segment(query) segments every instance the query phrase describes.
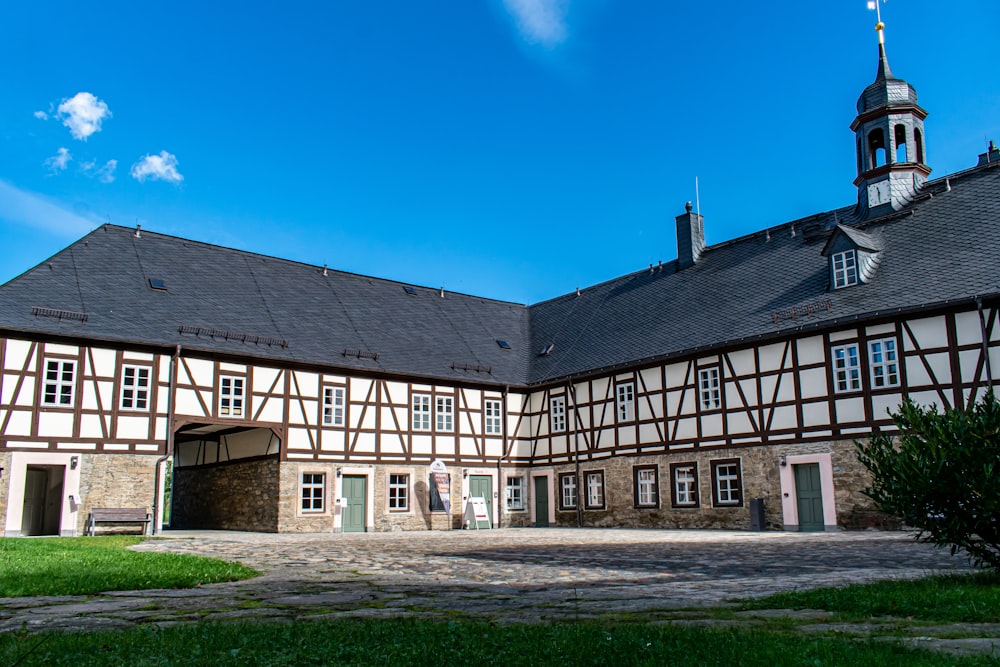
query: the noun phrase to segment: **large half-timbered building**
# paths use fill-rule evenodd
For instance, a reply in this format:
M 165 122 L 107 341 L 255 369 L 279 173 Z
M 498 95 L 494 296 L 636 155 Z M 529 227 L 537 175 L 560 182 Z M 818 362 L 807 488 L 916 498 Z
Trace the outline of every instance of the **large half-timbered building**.
M 923 405 L 966 406 L 989 387 L 1000 360 L 1000 151 L 991 148 L 968 170 L 930 181 L 922 110 L 912 86 L 892 75 L 880 44 L 877 78 L 859 97 L 856 121 L 858 203 L 706 247 L 702 219 L 690 206 L 676 220 L 678 259 L 541 303 L 524 306 L 366 277 L 113 225 L 103 226 L 0 288 L 0 511 L 5 535 L 80 534 L 92 508 L 149 507 L 160 524 L 167 470 L 171 472 L 170 526 L 265 531 L 344 531 L 453 528 L 462 526 L 466 499 L 484 497 L 492 523 L 507 526 L 551 525 L 822 529 L 885 525 L 863 492 L 868 477 L 855 458 L 853 442 L 877 427 L 892 427 L 887 413 L 907 395 Z

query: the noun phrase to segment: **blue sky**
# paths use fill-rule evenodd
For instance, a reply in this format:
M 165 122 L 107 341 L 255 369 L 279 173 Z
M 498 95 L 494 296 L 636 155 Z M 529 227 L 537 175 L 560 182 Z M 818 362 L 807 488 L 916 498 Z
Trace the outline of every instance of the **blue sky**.
M 0 283 L 19 274 L 106 221 L 349 271 L 521 303 L 533 303 L 676 257 L 673 218 L 694 198 L 696 176 L 709 244 L 855 202 L 854 103 L 876 70 L 875 16 L 861 0 L 804 3 L 668 2 L 657 0 L 344 0 L 317 2 L 199 2 L 6 3 L 0 32 Z M 993 34 L 1000 23 L 1000 1 L 988 0 L 946 4 L 930 0 L 891 0 L 882 7 L 892 72 L 914 85 L 930 115 L 926 122 L 927 157 L 935 177 L 972 166 L 990 138 L 1000 142 L 1000 73 Z

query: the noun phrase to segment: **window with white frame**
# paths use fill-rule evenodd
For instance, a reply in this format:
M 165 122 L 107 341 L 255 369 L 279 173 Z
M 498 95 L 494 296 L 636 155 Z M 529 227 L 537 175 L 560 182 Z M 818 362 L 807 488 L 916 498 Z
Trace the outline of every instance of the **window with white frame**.
M 558 396 L 550 398 L 550 431 L 554 433 L 558 432 L 562 432 L 566 430 L 566 405 L 564 396 Z
M 126 410 L 147 410 L 149 405 L 149 387 L 151 370 L 148 366 L 123 365 L 121 389 L 121 409 Z
M 436 427 L 437 431 L 448 432 L 452 431 L 454 427 L 453 410 L 453 397 L 439 396 L 436 400 Z
M 674 507 L 697 507 L 699 503 L 698 492 L 697 463 L 692 462 L 688 463 L 679 463 L 671 464 L 672 486 L 672 503 Z
M 589 471 L 584 473 L 585 489 L 586 493 L 585 498 L 585 509 L 604 509 L 605 505 L 604 490 L 604 475 L 603 471 Z
M 872 388 L 896 387 L 900 384 L 899 378 L 896 341 L 894 337 L 869 341 L 869 357 L 871 373 Z
M 577 481 L 575 473 L 564 473 L 559 475 L 560 499 L 560 509 L 572 509 L 576 507 L 577 503 Z
M 712 410 L 720 408 L 721 404 L 719 366 L 699 369 L 699 392 L 701 407 L 705 410 Z
M 245 383 L 246 379 L 240 376 L 227 376 L 225 375 L 220 377 L 219 402 L 219 414 L 223 416 L 236 417 L 243 416 L 244 412 Z
M 484 401 L 485 423 L 485 433 L 488 435 L 502 435 L 502 402 L 499 400 L 489 399 Z
M 407 474 L 400 474 L 390 473 L 388 487 L 388 509 L 392 512 L 403 512 L 409 510 L 409 502 L 410 476 Z
M 725 460 L 712 461 L 711 465 L 713 481 L 713 498 L 716 506 L 742 506 L 742 498 L 741 464 L 739 459 L 729 459 Z
M 831 260 L 833 269 L 834 287 L 838 289 L 857 284 L 858 280 L 857 255 L 855 249 L 833 254 Z
M 415 431 L 429 431 L 431 428 L 430 413 L 431 415 L 431 395 L 415 394 L 412 400 L 412 429 Z
M 343 426 L 345 417 L 345 388 L 341 387 L 324 387 L 323 394 L 323 421 L 324 425 L 337 426 Z
M 861 386 L 860 375 L 860 363 L 857 343 L 852 343 L 833 347 L 831 352 L 833 360 L 834 380 L 835 389 L 837 393 L 860 390 Z
M 71 407 L 74 402 L 76 360 L 46 359 L 42 401 L 43 405 Z
M 508 477 L 505 488 L 506 508 L 509 510 L 522 510 L 525 508 L 524 501 L 524 477 Z
M 658 507 L 659 503 L 658 480 L 658 469 L 656 465 L 649 465 L 647 466 L 637 466 L 633 468 L 634 474 L 634 498 L 636 506 L 640 508 L 653 508 Z
M 326 473 L 303 473 L 301 484 L 301 508 L 302 512 L 323 512 L 325 509 L 325 497 Z
M 617 399 L 617 417 L 619 422 L 626 422 L 634 419 L 634 383 L 629 382 L 618 384 L 616 389 Z

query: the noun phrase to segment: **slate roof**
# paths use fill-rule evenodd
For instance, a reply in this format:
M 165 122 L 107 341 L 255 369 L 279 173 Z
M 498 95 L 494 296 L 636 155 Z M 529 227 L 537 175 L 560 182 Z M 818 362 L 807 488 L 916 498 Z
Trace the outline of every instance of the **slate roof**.
M 407 294 L 402 283 L 330 270 L 324 275 L 323 268 L 143 231 L 138 239 L 135 230 L 106 224 L 30 271 L 0 287 L 0 330 L 85 337 L 111 342 L 149 344 L 291 362 L 494 384 L 523 384 L 527 379 L 527 358 L 523 353 L 528 336 L 528 314 L 526 306 L 446 292 L 443 299 L 437 290 L 414 286 L 415 296 Z M 86 322 L 31 315 L 34 306 L 88 314 Z M 180 325 L 218 330 L 218 335 L 180 333 Z M 379 354 L 378 359 L 343 354 L 345 349 Z M 149 278 L 163 279 L 168 291 L 150 289 Z M 224 331 L 257 337 L 248 341 L 220 335 Z M 513 349 L 501 350 L 495 339 L 507 340 Z
M 881 244 L 871 235 L 857 228 L 836 224 L 834 231 L 827 242 L 822 251 L 823 256 L 830 254 L 830 247 L 832 242 L 841 234 L 848 239 L 855 248 L 869 252 L 878 252 L 882 250 Z
M 989 164 L 934 181 L 904 211 L 868 221 L 857 219 L 854 205 L 708 247 L 695 265 L 678 272 L 675 260 L 651 271 L 644 270 L 528 307 L 516 304 L 416 287 L 417 296 L 409 296 L 401 283 L 316 267 L 148 232 L 106 225 L 0 288 L 0 331 L 88 338 L 122 344 L 146 344 L 345 369 L 361 369 L 421 378 L 520 386 L 538 384 L 756 339 L 788 335 L 807 328 L 1000 294 L 1000 165 Z M 881 266 L 871 283 L 832 291 L 823 246 L 837 225 L 883 249 Z M 31 314 L 34 306 L 88 314 L 86 322 Z M 180 325 L 257 336 L 247 340 L 179 332 Z M 378 360 L 343 355 L 344 348 L 379 353 Z M 148 278 L 164 279 L 168 291 L 150 289 Z M 500 349 L 495 339 L 508 340 L 511 350 Z M 538 353 L 551 343 L 551 354 Z
M 763 337 L 786 335 L 806 327 L 856 319 L 1000 293 L 1000 168 L 977 168 L 926 184 L 924 193 L 900 212 L 865 222 L 852 222 L 856 208 L 847 207 L 706 248 L 696 265 L 677 272 L 675 261 L 663 265 L 662 271 L 644 270 L 583 290 L 580 295 L 566 295 L 531 307 L 533 359 L 530 379 L 538 383 L 625 365 Z M 878 270 L 871 282 L 833 291 L 830 287 L 827 259 L 820 255 L 831 229 L 838 224 L 856 228 L 884 249 Z M 554 343 L 551 354 L 537 357 L 537 351 Z

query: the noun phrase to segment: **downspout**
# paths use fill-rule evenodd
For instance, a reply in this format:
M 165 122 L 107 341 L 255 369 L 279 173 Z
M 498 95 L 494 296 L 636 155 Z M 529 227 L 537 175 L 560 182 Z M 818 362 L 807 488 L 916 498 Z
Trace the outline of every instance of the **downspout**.
M 985 368 L 987 377 L 988 389 L 992 392 L 993 383 L 990 359 L 989 354 L 989 342 L 987 336 L 987 332 L 982 303 L 982 297 L 976 296 L 975 300 L 977 308 L 981 330 L 982 350 L 983 357 L 985 361 Z
M 579 451 L 579 438 L 577 403 L 575 392 L 575 386 L 567 381 L 567 393 L 572 396 L 573 406 L 573 434 L 574 446 L 575 474 L 577 493 L 576 506 L 577 524 L 578 528 L 583 526 L 583 514 L 582 510 L 583 496 L 583 486 L 581 477 L 581 473 Z
M 502 449 L 497 461 L 497 482 L 498 488 L 497 519 L 496 526 L 498 529 L 502 527 L 502 519 L 506 506 L 506 489 L 503 478 L 502 471 L 502 462 L 506 455 L 505 452 L 508 444 L 507 415 L 509 385 L 504 385 L 502 396 L 502 407 L 501 411 L 502 425 Z
M 174 418 L 176 383 L 176 370 L 177 362 L 182 351 L 182 347 L 178 344 L 171 358 L 169 372 L 167 408 L 167 426 L 166 447 L 164 455 L 157 459 L 154 468 L 154 494 L 152 506 L 153 514 L 151 533 L 155 535 L 159 530 L 161 497 L 162 491 L 160 487 L 161 471 L 162 465 L 173 456 L 174 440 L 173 422 Z

